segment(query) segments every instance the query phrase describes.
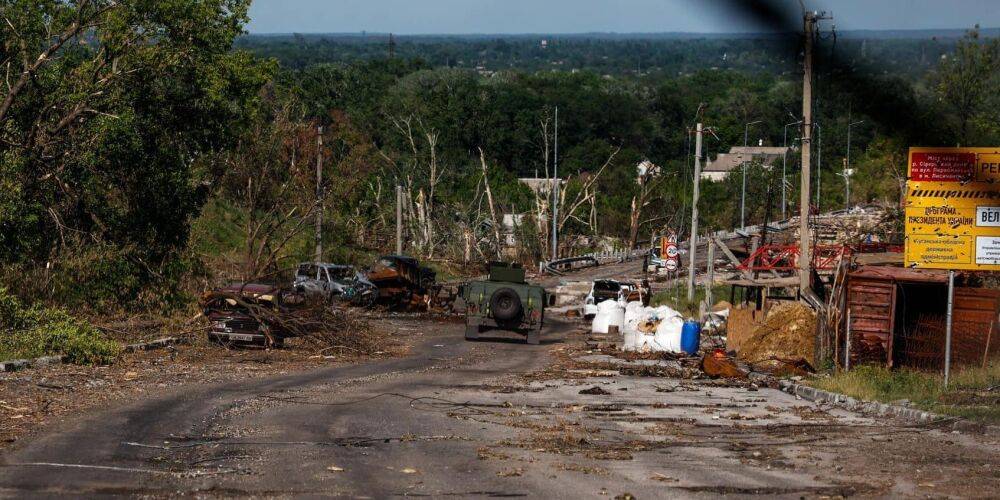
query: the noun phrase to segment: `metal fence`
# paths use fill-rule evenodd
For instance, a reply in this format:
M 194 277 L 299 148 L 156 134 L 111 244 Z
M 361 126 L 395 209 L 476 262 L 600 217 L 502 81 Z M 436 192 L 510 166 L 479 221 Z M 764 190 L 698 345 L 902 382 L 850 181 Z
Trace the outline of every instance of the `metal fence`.
M 898 363 L 902 366 L 926 370 L 941 370 L 944 365 L 946 318 L 943 314 L 921 314 L 914 327 L 896 336 L 894 349 Z M 984 366 L 991 359 L 995 359 L 1000 353 L 1000 346 L 997 337 L 997 322 L 954 321 L 952 329 L 952 357 L 951 362 L 953 366 Z

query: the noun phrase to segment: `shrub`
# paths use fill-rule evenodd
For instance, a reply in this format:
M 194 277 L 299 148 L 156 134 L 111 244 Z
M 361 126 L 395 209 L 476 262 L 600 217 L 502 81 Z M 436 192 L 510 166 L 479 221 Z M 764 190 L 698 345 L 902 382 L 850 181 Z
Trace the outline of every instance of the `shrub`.
M 0 288 L 0 359 L 30 358 L 48 355 L 65 355 L 69 362 L 80 364 L 109 364 L 118 356 L 122 349 L 120 344 L 107 338 L 91 325 L 71 316 L 61 309 L 36 306 L 26 307 L 5 288 Z

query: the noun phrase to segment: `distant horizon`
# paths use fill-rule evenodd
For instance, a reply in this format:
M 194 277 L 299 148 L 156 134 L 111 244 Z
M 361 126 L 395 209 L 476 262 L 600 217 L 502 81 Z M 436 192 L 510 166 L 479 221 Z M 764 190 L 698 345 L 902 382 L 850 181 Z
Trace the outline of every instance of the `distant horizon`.
M 408 33 L 389 31 L 365 30 L 355 31 L 287 31 L 265 32 L 248 32 L 244 35 L 257 36 L 279 36 L 302 35 L 350 36 L 389 35 L 404 37 L 496 37 L 569 36 L 603 35 L 640 37 L 645 36 L 703 36 L 717 38 L 731 36 L 737 37 L 770 36 L 779 35 L 783 32 L 773 31 L 741 31 L 723 32 L 701 31 L 662 31 L 658 32 L 638 31 L 631 32 L 609 31 L 549 32 L 524 32 L 518 33 L 496 32 L 472 32 Z M 837 30 L 838 35 L 865 33 L 910 33 L 933 32 L 950 32 L 963 33 L 973 30 L 975 26 L 964 28 L 897 28 Z M 1000 25 L 977 28 L 981 32 L 1000 32 Z
M 367 32 L 400 34 L 406 36 L 487 34 L 500 35 L 533 34 L 630 33 L 739 34 L 768 32 L 773 20 L 779 26 L 794 26 L 799 15 L 799 5 L 797 0 L 753 0 L 772 12 L 755 17 L 753 4 L 742 0 L 544 0 L 424 0 L 417 2 L 408 0 L 252 0 L 247 28 L 251 34 L 306 34 Z M 806 9 L 829 12 L 833 17 L 825 26 L 835 25 L 843 31 L 922 30 L 970 29 L 975 25 L 1000 26 L 1000 11 L 995 0 L 804 0 Z

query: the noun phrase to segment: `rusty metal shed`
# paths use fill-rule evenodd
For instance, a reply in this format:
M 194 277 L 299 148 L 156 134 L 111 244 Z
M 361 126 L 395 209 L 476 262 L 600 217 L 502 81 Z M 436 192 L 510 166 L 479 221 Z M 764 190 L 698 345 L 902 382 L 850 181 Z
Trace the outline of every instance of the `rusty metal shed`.
M 846 277 L 845 332 L 844 344 L 850 337 L 850 364 L 875 363 L 891 366 L 909 366 L 921 368 L 937 368 L 944 360 L 944 318 L 947 301 L 947 271 L 883 266 L 860 266 L 847 273 Z M 956 287 L 953 312 L 953 361 L 969 362 L 984 359 L 998 350 L 997 341 L 992 338 L 1000 301 L 1000 291 L 980 288 Z

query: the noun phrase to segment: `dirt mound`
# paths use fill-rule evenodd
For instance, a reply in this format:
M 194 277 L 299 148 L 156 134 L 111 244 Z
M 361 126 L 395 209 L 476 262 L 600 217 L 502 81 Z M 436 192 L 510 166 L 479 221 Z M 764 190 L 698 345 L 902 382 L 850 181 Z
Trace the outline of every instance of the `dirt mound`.
M 787 362 L 799 360 L 813 361 L 814 352 L 816 316 L 813 310 L 807 306 L 796 302 L 785 302 L 774 306 L 768 313 L 762 322 L 756 325 L 748 338 L 742 342 L 738 357 L 752 364 L 770 363 L 777 359 Z

